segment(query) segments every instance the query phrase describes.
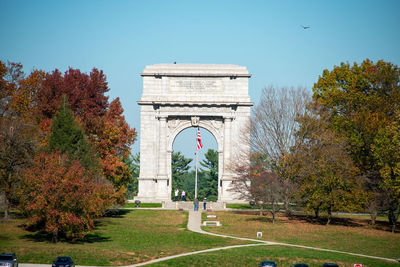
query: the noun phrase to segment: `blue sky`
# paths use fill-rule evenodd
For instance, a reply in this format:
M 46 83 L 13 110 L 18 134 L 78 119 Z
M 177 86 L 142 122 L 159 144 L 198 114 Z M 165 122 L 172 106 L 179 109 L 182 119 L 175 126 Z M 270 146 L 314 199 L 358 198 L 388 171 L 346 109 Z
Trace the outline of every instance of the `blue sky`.
M 94 67 L 103 70 L 109 83 L 111 100 L 120 96 L 128 123 L 140 131 L 140 110 L 136 102 L 142 94 L 142 82 L 140 74 L 146 66 L 158 63 L 208 63 L 245 65 L 252 75 L 249 86 L 251 100 L 257 103 L 262 88 L 269 85 L 280 86 L 304 86 L 311 89 L 324 69 L 330 69 L 341 62 L 360 62 L 367 57 L 375 61 L 381 59 L 400 65 L 400 1 L 263 1 L 133 1 L 90 0 L 82 1 L 39 1 L 0 0 L 0 59 L 23 63 L 26 74 L 35 68 L 51 71 L 57 68 L 64 72 L 69 66 L 88 73 Z M 178 136 L 174 145 L 174 150 L 182 150 L 187 157 L 193 157 L 195 133 L 188 130 Z M 209 133 L 203 132 L 205 148 L 217 148 Z M 139 152 L 138 140 L 133 148 L 134 152 Z M 306 31 L 300 25 L 311 26 Z

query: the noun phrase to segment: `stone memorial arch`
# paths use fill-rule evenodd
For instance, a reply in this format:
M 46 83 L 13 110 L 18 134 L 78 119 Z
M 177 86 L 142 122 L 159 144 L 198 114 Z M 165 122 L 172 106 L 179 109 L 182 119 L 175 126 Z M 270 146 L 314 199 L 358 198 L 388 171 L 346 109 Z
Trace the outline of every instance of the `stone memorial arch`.
M 157 64 L 147 66 L 141 75 L 143 79 L 143 93 L 141 99 L 138 103 L 141 107 L 140 158 L 140 174 L 138 180 L 138 195 L 136 199 L 147 202 L 169 201 L 171 197 L 172 180 L 171 165 L 172 145 L 177 135 L 182 131 L 190 127 L 200 127 L 209 131 L 216 138 L 218 149 L 218 201 L 227 202 L 235 202 L 239 201 L 232 192 L 228 191 L 232 181 L 232 174 L 229 167 L 234 155 L 240 151 L 249 149 L 247 142 L 242 142 L 243 138 L 248 138 L 250 133 L 244 133 L 243 129 L 250 118 L 250 109 L 253 104 L 250 100 L 248 92 L 248 80 L 251 76 L 245 67 L 234 65 L 196 64 Z

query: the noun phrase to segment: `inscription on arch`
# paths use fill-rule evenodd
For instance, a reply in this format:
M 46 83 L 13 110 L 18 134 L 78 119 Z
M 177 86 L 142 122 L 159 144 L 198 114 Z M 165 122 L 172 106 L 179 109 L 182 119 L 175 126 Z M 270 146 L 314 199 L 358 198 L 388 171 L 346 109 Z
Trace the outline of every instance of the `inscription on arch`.
M 198 78 L 187 78 L 169 77 L 169 88 L 170 92 L 191 92 L 202 93 L 221 92 L 224 90 L 222 80 L 220 79 L 204 77 Z

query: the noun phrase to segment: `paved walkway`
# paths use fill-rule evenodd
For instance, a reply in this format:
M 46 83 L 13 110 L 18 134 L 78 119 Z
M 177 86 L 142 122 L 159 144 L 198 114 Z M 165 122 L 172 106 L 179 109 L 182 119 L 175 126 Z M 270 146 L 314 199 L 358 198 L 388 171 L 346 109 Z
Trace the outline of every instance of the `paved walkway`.
M 397 260 L 388 258 L 380 257 L 373 256 L 360 254 L 328 249 L 318 248 L 306 246 L 298 245 L 283 243 L 267 241 L 257 239 L 245 238 L 238 237 L 226 235 L 217 234 L 204 231 L 201 228 L 201 217 L 202 211 L 197 211 L 189 210 L 189 216 L 187 228 L 191 231 L 199 233 L 227 238 L 231 238 L 253 242 L 255 242 L 255 244 L 240 245 L 216 248 L 186 253 L 165 257 L 146 262 L 128 266 L 125 267 L 145 266 L 145 265 L 163 261 L 180 257 L 185 256 L 192 255 L 214 251 L 235 248 L 254 246 L 267 245 L 276 245 L 293 247 L 300 248 L 310 249 L 314 250 L 345 254 L 350 255 L 382 260 L 394 262 L 397 262 Z
M 293 247 L 309 249 L 320 251 L 332 252 L 350 255 L 363 257 L 375 259 L 384 260 L 394 262 L 398 262 L 399 260 L 389 258 L 373 256 L 361 254 L 342 251 L 326 249 L 299 245 L 285 243 L 266 241 L 257 239 L 245 238 L 238 237 L 226 235 L 217 234 L 204 231 L 201 228 L 201 212 L 189 211 L 188 229 L 195 232 L 216 236 L 228 238 L 232 238 L 237 239 L 266 244 L 267 245 L 277 245 Z
M 276 245 L 293 247 L 300 248 L 311 249 L 313 250 L 329 252 L 345 254 L 349 255 L 369 258 L 388 261 L 393 262 L 398 262 L 399 260 L 389 258 L 379 257 L 348 252 L 342 251 L 319 248 L 299 245 L 285 243 L 266 241 L 258 239 L 244 238 L 226 235 L 212 233 L 201 230 L 201 217 L 202 211 L 197 211 L 189 210 L 189 215 L 187 228 L 191 231 L 199 233 L 204 234 L 226 238 L 230 238 L 247 241 L 254 242 L 254 244 L 238 245 L 208 249 L 204 250 L 185 253 L 164 257 L 149 261 L 132 265 L 124 266 L 127 267 L 131 267 L 142 266 L 159 262 L 176 258 L 186 256 L 215 251 L 236 248 L 253 246 L 268 245 Z M 19 266 L 22 267 L 47 267 L 50 265 L 42 264 L 30 264 L 20 263 Z M 95 267 L 93 266 L 77 266 L 78 267 Z

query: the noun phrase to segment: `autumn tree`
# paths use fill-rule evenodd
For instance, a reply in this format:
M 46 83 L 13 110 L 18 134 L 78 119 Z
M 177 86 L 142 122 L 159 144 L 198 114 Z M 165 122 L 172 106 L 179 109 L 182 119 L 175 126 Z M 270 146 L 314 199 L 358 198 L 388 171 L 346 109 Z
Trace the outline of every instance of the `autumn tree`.
M 20 177 L 22 170 L 30 164 L 36 145 L 35 138 L 35 129 L 32 124 L 24 120 L 20 117 L 12 104 L 15 93 L 17 91 L 19 82 L 23 79 L 22 65 L 14 63 L 10 63 L 6 64 L 0 61 L 0 121 L 0 193 L 4 195 L 5 203 L 5 210 L 4 217 L 8 219 L 10 204 L 17 204 L 19 200 L 17 196 L 17 192 L 21 182 Z
M 400 112 L 394 121 L 378 132 L 371 148 L 378 167 L 380 167 L 379 172 L 382 179 L 380 182 L 380 187 L 384 192 L 387 199 L 387 204 L 389 223 L 392 223 L 392 232 L 394 232 L 400 212 L 400 138 Z
M 324 111 L 317 104 L 313 106 L 313 113 L 305 115 L 299 119 L 301 127 L 297 133 L 297 144 L 289 157 L 288 166 L 295 167 L 296 178 L 296 184 L 298 189 L 297 193 L 307 208 L 314 211 L 317 218 L 320 211 L 326 211 L 328 215 L 327 225 L 331 222 L 332 211 L 353 211 L 361 208 L 361 204 L 365 197 L 357 180 L 359 173 L 352 160 L 347 150 L 347 145 L 346 141 L 329 128 Z
M 36 124 L 37 120 L 37 93 L 39 92 L 45 78 L 47 74 L 43 71 L 39 70 L 34 70 L 26 77 L 18 82 L 18 85 L 14 91 L 11 98 L 10 102 L 10 106 L 20 118 L 20 119 Z
M 131 129 L 125 120 L 121 103 L 118 97 L 109 104 L 108 97 L 104 94 L 109 91 L 108 85 L 104 73 L 94 68 L 88 75 L 77 70 L 71 68 L 63 74 L 58 69 L 46 75 L 37 93 L 37 107 L 41 128 L 46 132 L 50 132 L 51 121 L 57 110 L 63 96 L 67 97 L 69 105 L 74 115 L 80 122 L 88 139 L 99 156 L 102 169 L 102 173 L 114 186 L 116 190 L 115 199 L 121 204 L 125 199 L 126 189 L 130 180 L 130 171 L 128 167 L 124 162 L 128 157 L 130 153 L 130 147 L 136 139 L 136 133 L 135 129 Z
M 126 122 L 124 116 L 122 115 L 123 111 L 119 98 L 112 101 L 104 117 L 103 131 L 99 132 L 98 139 L 94 141 L 96 145 L 100 157 L 102 168 L 102 173 L 108 180 L 112 182 L 116 190 L 116 198 L 119 203 L 123 203 L 125 201 L 126 189 L 131 179 L 131 172 L 127 165 L 123 161 L 129 158 L 130 150 L 130 146 L 134 141 L 136 137 L 136 131 L 130 128 Z
M 290 152 L 291 147 L 295 145 L 295 133 L 298 128 L 298 124 L 296 118 L 304 114 L 306 110 L 306 105 L 310 100 L 310 96 L 304 88 L 282 88 L 280 89 L 272 87 L 264 88 L 259 104 L 253 110 L 250 126 L 250 146 L 252 152 L 266 156 L 268 160 L 268 167 L 269 171 L 276 173 L 283 188 L 282 187 L 286 213 L 290 214 L 290 202 L 293 191 L 293 187 L 292 178 L 284 159 Z
M 20 208 L 28 218 L 27 224 L 31 227 L 35 227 L 52 234 L 52 241 L 56 242 L 61 238 L 74 239 L 83 237 L 85 232 L 93 230 L 94 224 L 94 218 L 103 214 L 109 206 L 111 202 L 108 194 L 112 194 L 112 186 L 104 183 L 96 182 L 97 178 L 93 172 L 84 168 L 81 164 L 79 160 L 71 161 L 67 154 L 62 154 L 59 151 L 48 154 L 44 152 L 38 153 L 35 157 L 32 167 L 27 169 L 22 175 L 23 184 L 22 188 Z
M 381 60 L 375 63 L 367 59 L 360 64 L 342 63 L 331 70 L 324 70 L 318 81 L 313 87 L 314 99 L 329 111 L 330 128 L 346 138 L 346 142 L 350 145 L 349 150 L 356 165 L 360 170 L 365 182 L 364 187 L 365 191 L 369 192 L 369 199 L 368 203 L 371 214 L 374 218 L 379 210 L 391 211 L 396 209 L 393 195 L 388 196 L 386 188 L 382 187 L 384 183 L 382 159 L 389 160 L 386 156 L 376 154 L 385 152 L 380 148 L 383 141 L 379 139 L 392 134 L 383 132 L 391 129 L 391 125 L 399 111 L 400 95 L 400 71 L 398 66 Z M 393 162 L 388 165 L 393 166 L 397 163 Z M 388 162 L 384 163 L 387 167 Z
M 23 184 L 21 192 L 21 208 L 28 217 L 29 224 L 40 228 L 53 234 L 53 241 L 57 242 L 59 235 L 69 238 L 82 237 L 86 231 L 90 231 L 93 227 L 93 219 L 102 214 L 111 205 L 114 191 L 110 183 L 101 177 L 96 158 L 91 149 L 82 128 L 76 123 L 73 115 L 67 103 L 66 97 L 64 97 L 60 106 L 52 121 L 52 131 L 49 140 L 48 155 L 44 152 L 36 155 L 33 166 L 25 171 L 23 175 Z
M 56 70 L 46 76 L 40 89 L 37 93 L 37 103 L 39 112 L 43 119 L 51 119 L 55 114 L 64 95 L 68 98 L 71 109 L 75 115 L 81 119 L 84 125 L 85 130 L 89 136 L 93 134 L 97 134 L 97 131 L 101 125 L 101 119 L 105 114 L 109 106 L 108 99 L 105 95 L 109 90 L 105 75 L 100 71 L 95 68 L 88 74 L 83 73 L 76 69 L 69 68 L 63 75 L 60 71 Z
M 17 90 L 19 82 L 24 78 L 24 74 L 22 70 L 22 65 L 19 63 L 7 62 L 7 64 L 1 61 L 0 62 L 0 114 L 3 116 L 16 116 L 15 111 L 12 107 L 13 96 Z
M 127 124 L 123 115 L 123 111 L 119 98 L 115 99 L 110 103 L 106 94 L 109 90 L 106 78 L 103 72 L 95 68 L 88 74 L 84 73 L 77 69 L 69 68 L 64 74 L 57 70 L 48 73 L 38 70 L 32 71 L 28 77 L 24 77 L 21 63 L 0 63 L 0 84 L 1 88 L 0 95 L 0 108 L 1 114 L 9 114 L 30 125 L 39 128 L 34 138 L 41 146 L 48 147 L 52 130 L 52 121 L 64 96 L 68 99 L 68 104 L 75 118 L 83 128 L 83 132 L 86 136 L 93 150 L 100 156 L 99 163 L 102 173 L 114 186 L 116 190 L 114 197 L 120 203 L 124 202 L 126 190 L 130 179 L 130 170 L 125 163 L 130 153 L 130 147 L 136 139 L 136 131 Z M 81 163 L 86 166 L 91 161 L 88 159 Z M 82 150 L 88 147 L 79 145 Z
M 282 200 L 282 185 L 279 178 L 276 173 L 269 171 L 267 156 L 265 154 L 255 153 L 250 154 L 250 162 L 243 161 L 235 163 L 234 172 L 234 179 L 231 187 L 229 190 L 237 195 L 240 199 L 248 201 L 254 201 L 255 205 L 260 208 L 260 215 L 263 215 L 263 208 L 269 205 L 273 223 L 275 222 L 276 213 L 280 208 L 278 203 Z
M 32 127 L 17 119 L 6 117 L 1 117 L 0 120 L 0 190 L 4 193 L 5 199 L 5 205 L 6 207 L 4 217 L 8 219 L 10 204 L 14 203 L 14 204 L 18 203 L 17 192 L 20 185 L 20 176 L 24 168 L 29 166 L 35 150 L 36 145 L 32 137 L 34 131 Z

